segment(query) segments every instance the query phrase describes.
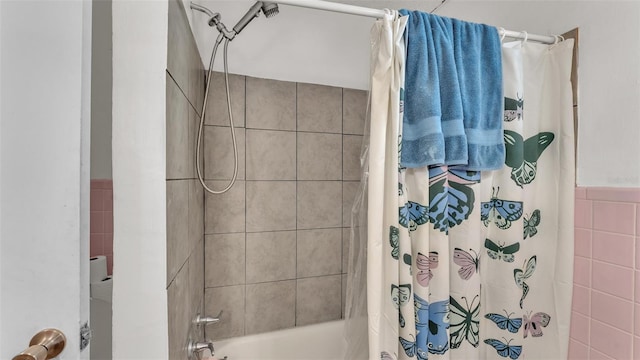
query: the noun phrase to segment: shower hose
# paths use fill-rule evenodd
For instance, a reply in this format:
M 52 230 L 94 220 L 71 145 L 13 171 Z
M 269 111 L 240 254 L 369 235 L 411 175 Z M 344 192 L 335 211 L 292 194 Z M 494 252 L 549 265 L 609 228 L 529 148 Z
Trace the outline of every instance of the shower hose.
M 224 37 L 222 33 L 220 33 L 214 45 L 211 56 L 207 77 L 205 91 L 198 132 L 196 148 L 196 166 L 198 178 L 204 189 L 211 194 L 222 194 L 228 191 L 234 184 L 236 180 L 238 171 L 238 153 L 230 96 L 228 74 L 228 67 L 227 54 L 229 39 Z M 203 178 L 200 159 L 201 157 L 201 147 L 204 122 L 212 76 L 212 71 L 218 46 L 219 46 L 223 39 L 225 39 L 223 56 L 224 60 L 224 70 L 225 86 L 230 128 L 234 154 L 234 171 L 230 182 L 223 190 L 215 190 L 208 187 Z

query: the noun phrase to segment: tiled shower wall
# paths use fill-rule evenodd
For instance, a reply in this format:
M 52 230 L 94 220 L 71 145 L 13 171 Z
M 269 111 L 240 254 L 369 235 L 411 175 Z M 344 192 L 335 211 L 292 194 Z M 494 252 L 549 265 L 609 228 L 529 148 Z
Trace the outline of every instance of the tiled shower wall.
M 576 188 L 574 283 L 569 359 L 640 359 L 640 189 L 610 188 Z
M 221 195 L 205 194 L 205 312 L 214 315 L 223 309 L 222 322 L 207 328 L 207 336 L 215 340 L 338 319 L 342 317 L 346 278 L 347 245 L 351 203 L 359 185 L 360 173 L 359 159 L 368 95 L 363 91 L 231 75 L 229 79 L 238 148 L 238 179 L 229 192 Z M 227 185 L 233 173 L 233 152 L 228 118 L 223 75 L 215 72 L 207 110 L 205 134 L 205 177 L 209 186 L 219 190 Z
M 187 359 L 186 345 L 189 336 L 196 340 L 203 340 L 203 335 L 191 327 L 192 320 L 202 311 L 204 275 L 204 199 L 202 189 L 196 177 L 194 162 L 195 156 L 195 137 L 204 94 L 204 70 L 183 7 L 181 0 L 169 0 L 169 18 L 168 51 L 166 85 L 167 96 L 166 109 L 166 178 L 167 214 L 167 278 L 169 349 L 169 359 Z
M 90 256 L 105 255 L 107 260 L 107 273 L 111 276 L 113 268 L 113 183 L 111 179 L 92 179 L 90 183 Z

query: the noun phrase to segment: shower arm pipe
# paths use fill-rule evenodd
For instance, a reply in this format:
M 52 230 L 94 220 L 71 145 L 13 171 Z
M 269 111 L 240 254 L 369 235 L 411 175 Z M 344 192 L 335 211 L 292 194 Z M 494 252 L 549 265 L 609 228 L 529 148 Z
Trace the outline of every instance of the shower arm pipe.
M 335 12 L 380 19 L 385 16 L 385 10 L 369 8 L 320 0 L 280 0 L 275 2 L 282 5 L 287 5 L 314 9 Z M 533 34 L 529 34 L 525 32 L 506 30 L 502 28 L 498 28 L 500 36 L 516 39 L 530 40 L 542 43 L 551 44 L 557 43 L 562 39 L 558 36 L 550 36 Z

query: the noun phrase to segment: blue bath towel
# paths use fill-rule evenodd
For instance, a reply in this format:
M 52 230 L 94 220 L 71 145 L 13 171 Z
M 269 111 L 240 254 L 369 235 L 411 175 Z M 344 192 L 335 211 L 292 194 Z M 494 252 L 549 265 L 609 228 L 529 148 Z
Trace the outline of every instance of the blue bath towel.
M 400 14 L 409 16 L 405 34 L 407 46 L 405 73 L 405 106 L 403 122 L 401 164 L 406 167 L 419 167 L 438 164 L 457 165 L 464 169 L 480 171 L 500 168 L 504 162 L 504 145 L 502 131 L 502 113 L 503 109 L 501 47 L 497 29 L 486 25 L 476 24 L 415 11 L 400 10 Z
M 502 71 L 501 43 L 497 28 L 490 26 L 457 20 L 453 20 L 453 33 L 455 58 L 462 98 L 464 117 L 464 125 L 468 146 L 468 164 L 462 168 L 473 171 L 495 170 L 504 166 L 505 154 L 503 131 L 503 117 L 504 105 Z
M 446 164 L 450 165 L 467 164 L 468 154 L 463 122 L 463 109 L 453 47 L 454 43 L 451 37 L 453 33 L 450 19 L 419 12 L 411 12 L 400 10 L 401 15 L 409 15 L 405 35 L 407 47 L 405 71 L 405 94 L 401 162 L 404 167 L 420 167 L 429 165 Z

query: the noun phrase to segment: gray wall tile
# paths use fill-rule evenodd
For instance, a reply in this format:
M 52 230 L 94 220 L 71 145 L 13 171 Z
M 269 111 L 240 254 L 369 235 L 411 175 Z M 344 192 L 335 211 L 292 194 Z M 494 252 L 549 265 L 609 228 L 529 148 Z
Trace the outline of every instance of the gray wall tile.
M 332 275 L 330 276 L 325 276 L 301 279 L 297 279 L 296 302 L 296 325 L 298 326 L 339 319 L 341 318 L 341 283 L 342 275 Z
M 229 126 L 229 122 L 227 98 L 224 76 L 224 73 L 216 72 L 212 72 L 212 77 L 209 89 L 209 93 L 207 107 L 205 117 L 205 123 L 208 125 Z M 245 127 L 245 76 L 229 74 L 229 86 L 234 124 L 234 126 L 241 127 Z
M 342 283 L 341 300 L 341 316 L 344 320 L 345 316 L 346 297 L 347 289 L 348 274 L 343 274 L 341 278 Z
M 275 131 L 261 130 L 247 130 L 246 135 L 246 154 L 247 180 L 296 180 L 296 132 Z
M 204 248 L 204 241 L 200 241 L 196 246 L 188 260 L 189 282 L 189 287 L 191 303 L 191 310 L 190 319 L 194 319 L 198 312 L 202 310 L 204 299 L 204 263 L 205 259 Z
M 169 354 L 171 359 L 186 359 L 186 352 L 183 350 L 186 344 L 191 321 L 190 317 L 189 278 L 188 267 L 184 267 L 177 275 L 167 289 L 167 298 L 169 338 Z
M 167 179 L 177 179 L 167 181 L 167 292 L 169 328 L 169 358 L 186 360 L 187 356 L 185 349 L 188 337 L 201 339 L 190 325 L 196 314 L 202 312 L 204 288 L 204 243 L 203 239 L 204 223 L 204 199 L 201 186 L 195 182 L 195 143 L 199 109 L 203 96 L 202 64 L 181 2 L 177 0 L 170 0 L 168 20 L 169 24 L 167 70 L 167 117 L 166 122 L 167 160 L 166 169 Z
M 230 79 L 234 116 L 237 124 L 246 125 L 241 150 L 241 180 L 226 195 L 205 195 L 205 231 L 208 235 L 205 242 L 205 252 L 206 314 L 213 315 L 225 307 L 227 322 L 207 328 L 208 336 L 216 339 L 268 331 L 341 318 L 344 313 L 346 293 L 346 276 L 349 254 L 349 231 L 351 206 L 359 185 L 360 175 L 359 157 L 367 103 L 367 92 L 308 84 L 300 84 L 232 75 Z M 233 162 L 228 127 L 218 133 L 209 126 L 207 145 L 211 145 L 203 156 L 207 162 L 206 177 L 220 179 L 230 178 Z M 206 120 L 208 125 L 226 126 L 228 122 L 223 74 L 215 73 L 211 87 Z M 193 162 L 196 132 L 199 120 L 193 108 L 189 107 L 192 120 L 188 137 L 189 156 Z M 188 261 L 191 282 L 196 282 L 197 260 L 193 252 Z M 227 181 L 207 181 L 218 190 L 227 185 Z M 190 228 L 198 226 L 190 214 Z M 190 197 L 198 196 L 194 189 L 190 189 Z M 196 235 L 188 234 L 193 245 Z
M 284 230 L 292 230 L 296 228 L 296 181 L 248 181 L 246 187 L 246 199 L 247 207 L 246 212 L 247 232 L 273 231 Z
M 297 278 L 337 274 L 341 273 L 342 235 L 342 230 L 338 228 L 332 229 L 298 230 L 297 235 Z
M 168 3 L 168 30 L 167 69 L 181 89 L 183 89 L 185 94 L 188 94 L 189 80 L 189 70 L 190 66 L 189 57 L 189 47 L 190 41 L 193 41 L 189 25 L 182 6 L 178 0 L 170 0 Z
M 230 127 L 209 126 L 205 126 L 204 133 L 204 156 L 205 166 L 204 177 L 208 180 L 228 180 L 232 178 L 234 169 L 234 154 L 232 138 Z M 245 128 L 235 128 L 235 133 L 237 145 L 238 167 L 238 172 L 237 179 L 241 180 L 245 179 Z
M 342 180 L 342 136 L 338 134 L 310 133 L 298 132 L 297 137 L 297 180 Z
M 298 181 L 297 202 L 297 225 L 298 229 L 307 229 L 322 228 L 341 227 L 342 223 L 342 181 Z
M 343 89 L 343 134 L 351 134 L 362 135 L 364 131 L 365 118 L 367 111 L 368 95 L 367 91 L 351 89 Z
M 246 280 L 247 284 L 254 283 L 294 279 L 296 278 L 296 231 L 286 231 L 284 232 L 275 232 L 247 233 L 246 242 Z
M 189 180 L 189 197 L 188 212 L 189 216 L 188 235 L 190 245 L 190 251 L 196 246 L 204 240 L 204 197 L 203 188 L 198 180 Z
M 356 196 L 359 190 L 360 182 L 358 181 L 345 181 L 342 183 L 343 191 L 342 196 L 343 196 L 342 219 L 342 226 L 347 227 L 351 226 L 352 207 Z M 359 224 L 355 224 L 356 226 Z
M 189 81 L 191 92 L 190 98 L 192 107 L 200 117 L 202 111 L 202 104 L 204 101 L 204 96 L 205 74 L 204 67 L 196 44 L 194 41 L 191 58 L 193 65 L 191 69 Z
M 204 77 L 205 75 L 204 68 L 195 40 L 189 41 L 189 47 L 188 60 L 190 65 L 189 70 L 189 89 L 188 98 L 193 108 L 200 114 L 202 109 L 204 93 Z
M 360 227 L 353 228 L 353 239 L 351 239 L 351 228 L 343 228 L 343 257 L 342 264 L 343 268 L 342 273 L 344 274 L 349 273 L 349 261 L 353 258 L 355 262 L 358 256 L 365 258 L 364 261 L 366 261 L 366 247 L 361 249 L 360 242 Z M 366 244 L 366 238 L 365 241 Z
M 361 174 L 360 154 L 363 136 L 349 135 L 343 135 L 343 180 L 360 180 Z
M 246 82 L 246 128 L 286 130 L 296 130 L 296 83 L 247 77 Z
M 246 330 L 246 335 L 288 328 L 295 326 L 296 304 L 296 280 L 283 281 L 255 284 L 246 285 L 246 312 L 245 316 Z
M 183 179 L 191 177 L 193 170 L 194 162 L 189 156 L 189 136 L 190 122 L 189 103 L 171 77 L 167 74 L 166 79 L 166 90 L 167 94 L 166 111 L 166 167 L 167 179 Z
M 222 310 L 223 312 L 220 318 L 220 322 L 214 325 L 208 326 L 205 328 L 206 337 L 213 340 L 217 340 L 245 335 L 245 285 L 239 285 L 237 286 L 229 286 L 205 289 L 205 314 L 212 316 L 216 315 Z
M 214 287 L 245 284 L 245 233 L 233 233 L 227 234 L 207 235 L 205 238 L 205 260 L 206 264 L 205 287 Z
M 342 231 L 342 271 L 341 271 L 343 274 L 348 272 L 349 255 L 350 245 L 350 237 L 351 229 L 349 228 L 343 228 Z
M 340 88 L 311 84 L 305 84 L 299 83 L 297 87 L 297 111 L 298 131 L 342 133 L 342 89 Z
M 166 182 L 167 200 L 167 285 L 172 281 L 189 256 L 191 248 L 189 240 L 189 218 L 188 214 L 189 192 L 189 184 L 190 180 L 171 180 Z
M 229 191 L 223 194 L 216 195 L 205 192 L 205 234 L 243 232 L 245 231 L 245 181 L 236 181 Z M 230 181 L 206 181 L 207 186 L 216 190 L 220 190 L 227 186 Z
M 197 178 L 197 170 L 195 164 L 196 154 L 195 152 L 196 148 L 197 138 L 199 127 L 200 117 L 193 108 L 194 107 L 189 107 L 190 121 L 189 125 L 188 138 L 188 152 L 187 161 L 191 163 L 189 167 L 191 170 L 190 178 Z M 205 156 L 204 149 L 204 127 L 203 130 L 203 136 L 201 140 L 200 147 L 200 168 L 204 175 L 204 160 Z

